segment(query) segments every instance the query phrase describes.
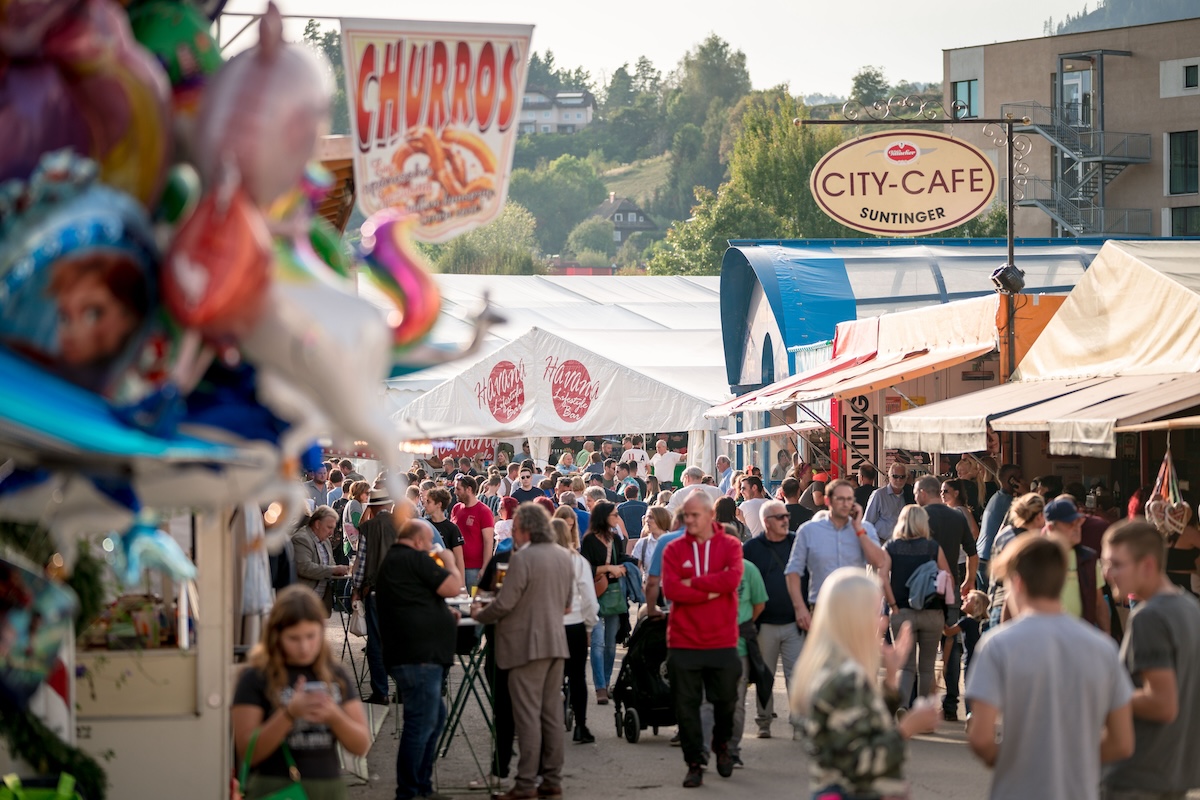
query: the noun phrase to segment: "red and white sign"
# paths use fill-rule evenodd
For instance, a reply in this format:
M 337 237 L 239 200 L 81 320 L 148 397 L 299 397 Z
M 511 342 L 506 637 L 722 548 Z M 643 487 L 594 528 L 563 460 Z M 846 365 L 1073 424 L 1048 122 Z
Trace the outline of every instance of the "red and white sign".
M 561 361 L 552 356 L 545 358 L 546 366 L 543 377 L 551 383 L 551 398 L 556 412 L 565 422 L 578 422 L 587 414 L 592 402 L 599 394 L 599 381 L 593 381 L 586 367 L 580 361 L 569 359 Z
M 523 361 L 518 364 L 506 360 L 495 363 L 490 372 L 486 383 L 475 383 L 475 393 L 479 408 L 487 408 L 495 419 L 501 423 L 508 423 L 517 417 L 524 408 L 526 400 L 524 381 L 526 371 Z
M 359 208 L 366 216 L 386 208 L 402 208 L 419 217 L 413 235 L 418 241 L 443 242 L 496 218 L 504 205 L 521 110 L 532 26 L 397 20 L 342 19 L 342 45 L 354 151 L 355 189 Z
M 914 163 L 920 158 L 920 149 L 914 144 L 905 140 L 900 140 L 888 145 L 885 149 L 885 157 L 887 161 L 898 164 L 909 164 Z
M 479 461 L 495 461 L 496 439 L 464 439 L 462 440 L 453 440 L 453 447 L 434 447 L 434 455 L 437 461 L 449 457 L 457 460 L 464 457 Z

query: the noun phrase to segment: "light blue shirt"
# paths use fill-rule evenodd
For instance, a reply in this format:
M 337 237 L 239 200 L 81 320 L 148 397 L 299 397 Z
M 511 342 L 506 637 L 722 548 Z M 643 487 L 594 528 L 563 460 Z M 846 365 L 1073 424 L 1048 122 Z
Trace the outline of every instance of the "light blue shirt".
M 885 541 L 891 538 L 895 526 L 900 512 L 906 504 L 903 491 L 898 493 L 893 491 L 890 483 L 874 491 L 868 501 L 867 507 L 864 512 L 864 520 L 872 524 L 875 528 L 881 541 Z
M 662 535 L 658 540 L 647 571 L 648 576 L 653 577 L 661 577 L 663 554 L 668 544 L 676 539 L 680 538 L 684 534 L 686 529 L 680 529 L 680 530 L 669 532 Z
M 989 561 L 995 536 L 1003 526 L 1014 497 L 1003 489 L 996 492 L 988 502 L 983 513 L 980 528 L 980 534 L 977 541 L 977 552 L 981 561 Z
M 732 465 L 728 469 L 723 472 L 719 473 L 718 489 L 724 494 L 728 494 L 731 488 L 731 479 L 733 471 Z
M 810 606 L 815 603 L 824 582 L 833 571 L 842 567 L 865 567 L 867 563 L 852 522 L 848 520 L 846 525 L 840 529 L 835 528 L 829 516 L 822 516 L 806 523 L 798 529 L 785 574 L 803 575 L 806 567 L 810 575 L 808 602 Z M 878 545 L 879 539 L 872 524 L 864 521 L 863 526 L 869 539 Z

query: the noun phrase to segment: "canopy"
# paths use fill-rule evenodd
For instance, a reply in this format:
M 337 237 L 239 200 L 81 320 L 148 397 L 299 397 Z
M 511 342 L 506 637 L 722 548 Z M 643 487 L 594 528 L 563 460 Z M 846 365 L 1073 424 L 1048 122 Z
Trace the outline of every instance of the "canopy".
M 999 299 L 993 295 L 838 324 L 836 333 L 833 360 L 801 374 L 787 378 L 709 410 L 705 416 L 721 417 L 740 412 L 773 410 L 835 396 L 854 396 L 889 387 L 992 352 L 997 346 L 996 315 Z
M 716 426 L 704 419 L 704 411 L 720 398 L 689 393 L 625 364 L 540 328 L 534 328 L 469 366 L 396 413 L 393 418 L 399 424 L 449 425 L 482 437 L 510 431 L 529 437 L 585 435 L 630 431 L 713 431 Z M 621 343 L 630 353 L 653 345 L 644 340 L 633 340 Z M 606 336 L 621 341 L 621 332 L 609 332 Z M 686 364 L 687 352 L 681 350 L 679 357 Z
M 790 437 L 802 432 L 821 429 L 825 427 L 820 423 L 810 421 L 808 422 L 799 422 L 788 425 L 780 425 L 736 433 L 721 435 L 721 439 L 728 442 L 739 443 L 785 437 Z
M 1200 241 L 1107 242 L 1090 268 L 1022 360 L 1013 383 L 889 416 L 885 422 L 885 446 L 932 452 L 971 452 L 985 449 L 988 423 L 997 431 L 1047 432 L 1052 454 L 1115 458 L 1115 433 L 1123 427 L 1140 425 L 1200 405 L 1200 352 L 1195 345 L 1200 338 Z

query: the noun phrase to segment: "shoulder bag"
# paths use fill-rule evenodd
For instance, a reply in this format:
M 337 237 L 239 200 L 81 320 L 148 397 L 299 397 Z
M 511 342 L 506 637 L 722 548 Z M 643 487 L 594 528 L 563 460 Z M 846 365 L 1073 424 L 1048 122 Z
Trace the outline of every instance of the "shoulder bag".
M 599 596 L 599 608 L 598 612 L 600 616 L 610 616 L 627 613 L 628 605 L 619 579 L 607 581 L 606 589 Z M 615 541 L 609 546 L 606 558 L 606 565 L 614 563 L 613 558 L 616 543 Z
M 262 798 L 262 800 L 309 800 L 301 782 L 301 776 L 285 740 L 280 746 L 287 766 L 292 783 L 285 788 Z M 244 796 L 248 790 L 248 782 L 253 752 L 259 733 L 258 729 L 251 735 L 239 774 L 239 786 Z

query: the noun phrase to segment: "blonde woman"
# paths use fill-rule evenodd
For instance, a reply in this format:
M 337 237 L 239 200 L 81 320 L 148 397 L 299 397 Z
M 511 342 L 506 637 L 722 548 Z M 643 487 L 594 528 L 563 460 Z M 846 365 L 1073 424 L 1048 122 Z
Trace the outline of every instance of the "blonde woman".
M 578 521 L 578 516 L 573 508 L 565 505 L 560 505 L 554 512 L 553 516 L 554 518 L 563 520 L 567 527 L 571 543 L 567 548 L 579 552 L 581 538 Z
M 1005 526 L 998 532 L 992 545 L 990 563 L 995 564 L 1000 563 L 1000 556 L 1006 546 L 1019 535 L 1030 532 L 1040 532 L 1045 524 L 1044 514 L 1045 500 L 1037 493 L 1028 493 L 1015 499 L 1010 507 Z M 990 580 L 988 592 L 989 600 L 989 626 L 996 626 L 1008 619 L 1008 614 L 1004 582 L 993 574 Z
M 861 568 L 846 567 L 835 570 L 822 585 L 805 645 L 793 672 L 791 706 L 794 717 L 803 718 L 809 741 L 809 783 L 814 800 L 831 797 L 840 798 L 872 797 L 882 799 L 908 797 L 903 774 L 907 738 L 935 729 L 939 713 L 935 704 L 920 702 L 897 724 L 894 716 L 899 699 L 896 679 L 912 645 L 912 629 L 903 625 L 893 648 L 880 643 L 886 620 L 878 614 L 883 594 L 877 581 Z M 886 676 L 881 690 L 876 675 L 883 666 Z
M 945 603 L 940 600 L 936 603 L 923 602 L 920 611 L 912 607 L 908 583 L 912 575 L 926 563 L 935 562 L 939 570 L 949 572 L 945 556 L 939 544 L 930 538 L 928 514 L 923 507 L 908 504 L 900 512 L 891 538 L 883 547 L 891 559 L 890 569 L 881 571 L 880 575 L 890 612 L 890 627 L 895 638 L 903 626 L 911 627 L 916 637 L 916 648 L 911 648 L 899 679 L 899 690 L 902 708 L 907 708 L 912 694 L 913 683 L 919 674 L 918 688 L 921 696 L 931 695 L 935 687 L 934 675 L 938 649 L 945 623 Z

